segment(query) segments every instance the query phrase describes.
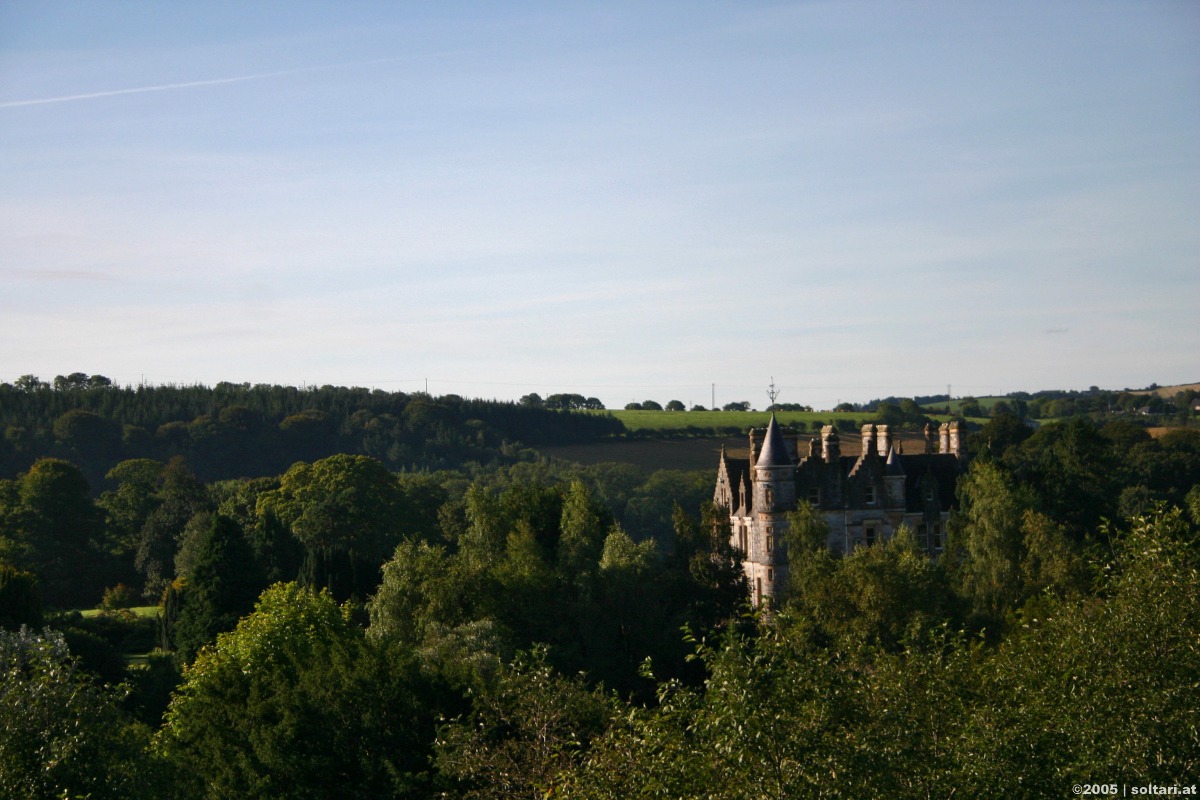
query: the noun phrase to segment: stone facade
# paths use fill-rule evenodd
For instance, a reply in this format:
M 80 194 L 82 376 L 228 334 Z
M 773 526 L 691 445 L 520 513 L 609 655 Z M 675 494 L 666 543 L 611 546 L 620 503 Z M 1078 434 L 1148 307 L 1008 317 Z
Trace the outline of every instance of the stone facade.
M 842 455 L 838 431 L 828 425 L 801 450 L 798 433 L 779 425 L 773 414 L 767 428 L 749 431 L 749 459 L 731 458 L 722 450 L 714 496 L 715 502 L 729 511 L 732 543 L 741 553 L 754 604 L 770 603 L 786 588 L 788 563 L 786 550 L 787 514 L 796 509 L 798 500 L 808 501 L 822 515 L 829 527 L 828 547 L 842 555 L 889 539 L 902 524 L 911 527 L 919 542 L 932 555 L 942 550 L 949 513 L 955 502 L 955 485 L 966 464 L 964 432 L 957 422 L 943 424 L 939 430 L 927 424 L 922 453 L 904 454 L 886 425 L 863 425 L 861 432 L 861 449 L 858 455 Z

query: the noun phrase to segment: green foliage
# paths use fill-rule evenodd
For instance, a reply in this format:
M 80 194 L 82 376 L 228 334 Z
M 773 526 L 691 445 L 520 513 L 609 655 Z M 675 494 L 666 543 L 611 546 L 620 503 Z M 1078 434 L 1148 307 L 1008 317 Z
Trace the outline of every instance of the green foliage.
M 749 427 L 764 427 L 770 415 L 763 411 L 737 410 L 704 410 L 701 406 L 686 414 L 645 410 L 640 408 L 606 411 L 606 415 L 618 420 L 630 434 L 655 434 L 688 433 L 710 435 L 714 432 L 742 436 Z M 782 410 L 775 413 L 780 424 L 801 429 L 819 429 L 821 425 L 841 422 L 856 428 L 862 424 L 875 421 L 875 415 L 856 411 L 851 404 L 847 409 L 834 412 L 822 412 Z
M 155 739 L 156 750 L 175 767 L 180 798 L 336 798 L 429 796 L 424 771 L 433 738 L 434 716 L 426 702 L 437 693 L 420 675 L 412 661 L 398 652 L 368 640 L 328 593 L 314 594 L 294 584 L 277 584 L 263 593 L 253 613 L 241 621 L 233 632 L 221 634 L 215 647 L 204 650 L 184 672 L 184 680 L 168 709 L 166 723 Z
M 976 461 L 959 483 L 960 511 L 952 518 L 947 549 L 959 591 L 971 601 L 974 612 L 985 620 L 1000 618 L 1020 598 L 1019 571 L 1023 553 L 1021 519 L 1033 501 L 1000 468 L 987 461 Z
M 218 514 L 212 516 L 208 526 L 201 532 L 195 548 L 194 561 L 173 632 L 175 648 L 183 661 L 189 661 L 200 648 L 214 639 L 218 633 L 233 629 L 239 619 L 250 611 L 263 585 L 263 579 L 240 527 L 230 518 Z
M 88 484 L 82 473 L 71 463 L 58 459 L 41 459 L 0 494 L 0 531 L 7 542 L 8 559 L 38 575 L 46 603 L 51 606 L 93 605 L 98 599 L 103 579 L 98 562 L 98 544 L 103 532 L 103 518 L 90 497 Z
M 68 797 L 121 798 L 154 792 L 156 787 L 142 753 L 147 731 L 133 723 L 121 710 L 119 693 L 94 685 L 89 677 L 79 671 L 61 635 L 50 632 L 36 634 L 24 629 L 16 633 L 0 630 L 0 760 L 0 797 L 39 800 Z
M 813 640 L 850 650 L 866 647 L 896 651 L 914 642 L 922 641 L 933 629 L 956 616 L 948 579 L 941 564 L 930 559 L 908 528 L 902 527 L 892 539 L 875 546 L 858 548 L 844 559 L 831 554 L 826 546 L 813 546 L 813 534 L 790 534 L 806 546 L 790 552 L 791 566 L 786 606 L 788 622 Z M 810 520 L 812 515 L 796 514 L 802 522 Z
M 0 629 L 17 630 L 23 626 L 37 627 L 42 624 L 42 604 L 40 588 L 36 575 L 0 562 Z
M 455 781 L 459 797 L 474 800 L 497 800 L 549 796 L 555 775 L 577 763 L 593 738 L 604 732 L 616 711 L 616 704 L 600 690 L 589 689 L 583 679 L 562 677 L 547 663 L 545 649 L 536 649 L 531 653 L 521 655 L 471 698 L 471 710 L 440 729 L 436 746 L 436 764 L 443 775 Z
M 379 579 L 378 569 L 398 543 L 407 512 L 406 496 L 394 477 L 378 460 L 364 456 L 337 455 L 309 464 L 297 463 L 283 475 L 278 489 L 260 494 L 256 503 L 260 517 L 272 515 L 288 528 L 304 547 L 308 566 L 302 582 L 314 588 L 328 588 L 341 598 L 364 598 L 374 591 Z
M 645 687 L 637 676 L 637 664 L 650 655 L 672 674 L 681 671 L 684 652 L 677 631 L 688 622 L 698 630 L 710 630 L 733 616 L 746 595 L 740 569 L 728 551 L 727 528 L 708 516 L 704 535 L 693 520 L 684 530 L 686 539 L 670 558 L 662 558 L 654 539 L 637 543 L 621 529 L 582 482 L 546 487 L 518 481 L 501 490 L 477 484 L 466 491 L 463 529 L 454 528 L 448 542 L 438 545 L 412 538 L 400 544 L 383 570 L 383 581 L 368 607 L 373 635 L 417 649 L 426 659 L 426 667 L 453 676 L 454 683 L 472 685 L 504 655 L 541 643 L 550 644 L 550 662 L 566 672 L 587 671 L 590 678 L 627 691 Z M 456 642 L 474 640 L 485 650 L 462 664 L 439 660 L 460 658 L 465 651 Z
M 144 578 L 145 597 L 157 597 L 172 580 L 176 553 L 188 523 L 197 515 L 211 513 L 212 501 L 207 489 L 186 466 L 182 459 L 176 458 L 166 464 L 159 476 L 155 492 L 144 501 L 153 510 L 146 516 L 139 532 L 134 564 Z M 144 473 L 140 468 L 137 476 L 130 478 L 140 483 L 147 478 L 149 467 Z
M 91 483 L 98 486 L 106 473 L 121 461 L 142 458 L 166 462 L 179 455 L 206 481 L 279 474 L 296 461 L 313 462 L 340 452 L 376 457 L 392 469 L 460 467 L 469 464 L 513 463 L 523 447 L 591 441 L 623 432 L 621 424 L 607 415 L 554 410 L 536 405 L 465 399 L 451 395 L 442 398 L 329 386 L 304 390 L 294 387 L 222 383 L 214 387 L 190 386 L 113 387 L 98 380 L 104 376 L 56 381 L 55 392 L 34 376 L 25 376 L 12 384 L 0 383 L 0 429 L 7 434 L 0 442 L 0 477 L 11 478 L 44 456 L 65 456 L 78 464 Z M 600 408 L 597 399 L 563 395 L 573 407 Z

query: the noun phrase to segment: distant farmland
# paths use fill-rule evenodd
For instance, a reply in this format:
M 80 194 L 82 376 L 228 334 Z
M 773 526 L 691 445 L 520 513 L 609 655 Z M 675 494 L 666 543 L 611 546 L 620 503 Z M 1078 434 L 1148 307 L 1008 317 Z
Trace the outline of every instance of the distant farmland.
M 609 414 L 621 421 L 629 431 L 637 433 L 642 431 L 685 432 L 693 430 L 698 433 L 723 434 L 732 429 L 745 431 L 752 427 L 765 427 L 770 417 L 770 411 L 667 411 L 609 410 L 601 413 Z M 874 421 L 876 415 L 868 413 L 807 412 L 780 411 L 776 415 L 778 423 L 811 432 L 813 424 L 832 424 L 840 420 L 850 420 L 859 425 Z
M 752 425 L 748 422 L 740 435 L 702 436 L 675 438 L 618 439 L 588 444 L 541 447 L 538 452 L 547 457 L 587 464 L 610 462 L 633 464 L 647 471 L 662 469 L 701 470 L 716 470 L 721 448 L 725 447 L 729 457 L 744 458 L 748 457 L 748 439 L 745 432 Z M 753 426 L 763 426 L 769 417 L 763 413 L 745 412 L 622 412 L 613 414 L 659 415 L 663 417 L 679 417 L 709 413 L 751 417 Z M 900 435 L 903 451 L 910 453 L 922 452 L 924 444 L 923 433 L 916 431 L 902 431 Z M 857 456 L 861 449 L 861 440 L 858 434 L 842 432 L 840 436 L 840 448 L 843 455 Z M 807 428 L 800 430 L 800 450 L 802 455 L 807 453 L 807 442 L 818 433 Z M 683 430 L 669 427 L 653 428 L 648 424 L 635 430 Z M 796 413 L 797 417 L 810 416 L 819 418 L 823 415 Z M 781 422 L 791 415 L 779 414 Z M 855 415 L 843 414 L 839 418 L 851 418 Z M 857 415 L 869 421 L 870 415 Z

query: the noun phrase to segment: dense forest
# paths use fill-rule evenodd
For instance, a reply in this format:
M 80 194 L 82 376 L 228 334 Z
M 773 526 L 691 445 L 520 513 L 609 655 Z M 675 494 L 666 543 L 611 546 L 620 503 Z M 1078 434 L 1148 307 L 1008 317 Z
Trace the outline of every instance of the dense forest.
M 131 797 L 663 798 L 1063 796 L 1077 783 L 1185 785 L 1200 772 L 1200 429 L 1177 429 L 1157 438 L 1125 418 L 1100 424 L 1083 416 L 1031 430 L 1017 416 L 1002 413 L 974 434 L 945 553 L 931 560 L 904 530 L 890 541 L 837 558 L 822 547 L 821 518 L 802 504 L 789 522 L 790 591 L 770 615 L 751 610 L 725 517 L 711 505 L 712 474 L 547 462 L 526 450 L 549 437 L 602 436 L 605 417 L 539 407 L 328 388 L 121 389 L 87 385 L 1 387 L 6 471 L 0 490 L 0 797 Z M 91 450 L 92 430 L 108 430 L 109 451 Z M 150 618 L 132 608 L 158 605 Z
M 622 425 L 611 417 L 525 403 L 465 399 L 455 395 L 434 396 L 331 386 L 300 388 L 290 386 L 219 383 L 215 386 L 160 386 L 116 387 L 104 376 L 75 373 L 47 383 L 32 375 L 0 386 L 0 477 L 11 477 L 43 456 L 71 460 L 98 489 L 109 469 L 122 460 L 145 458 L 165 461 L 182 456 L 194 474 L 203 481 L 277 475 L 297 461 L 310 461 L 337 453 L 369 455 L 393 470 L 455 468 L 470 464 L 491 465 L 514 462 L 534 446 L 588 441 L 622 431 Z

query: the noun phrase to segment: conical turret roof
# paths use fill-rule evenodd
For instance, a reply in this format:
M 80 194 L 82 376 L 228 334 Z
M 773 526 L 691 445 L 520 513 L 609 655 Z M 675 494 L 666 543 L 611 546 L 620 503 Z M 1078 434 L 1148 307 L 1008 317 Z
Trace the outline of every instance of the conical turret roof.
M 756 468 L 762 468 L 786 466 L 792 466 L 792 462 L 781 431 L 773 412 L 765 436 L 763 446 L 756 463 Z

